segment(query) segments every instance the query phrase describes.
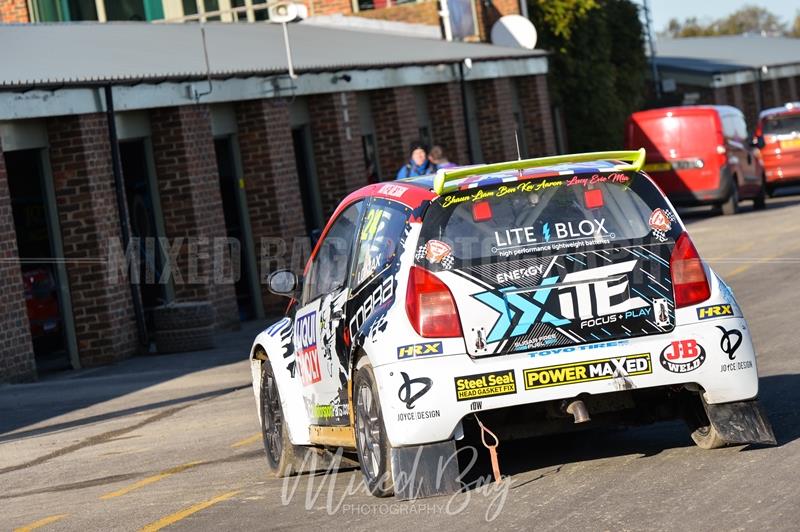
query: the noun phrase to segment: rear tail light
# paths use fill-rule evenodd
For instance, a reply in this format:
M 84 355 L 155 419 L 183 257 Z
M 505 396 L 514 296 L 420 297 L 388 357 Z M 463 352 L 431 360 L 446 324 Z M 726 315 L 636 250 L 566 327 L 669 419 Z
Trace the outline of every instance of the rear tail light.
M 710 289 L 703 265 L 698 253 L 687 233 L 682 233 L 678 239 L 672 252 L 670 260 L 671 274 L 675 296 L 675 307 L 680 308 L 696 304 L 706 300 L 710 297 Z
M 460 337 L 462 334 L 459 317 L 453 297 L 448 287 L 433 274 L 425 269 L 413 265 L 410 270 L 406 300 L 406 308 L 409 319 L 416 332 L 422 337 Z

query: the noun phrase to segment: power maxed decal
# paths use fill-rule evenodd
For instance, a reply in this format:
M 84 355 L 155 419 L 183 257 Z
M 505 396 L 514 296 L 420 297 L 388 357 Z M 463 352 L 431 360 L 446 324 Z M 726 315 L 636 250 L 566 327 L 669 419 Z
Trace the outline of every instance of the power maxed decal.
M 538 368 L 527 369 L 523 371 L 524 385 L 527 390 L 571 384 L 643 375 L 652 373 L 650 353 L 637 354 L 557 365 Z

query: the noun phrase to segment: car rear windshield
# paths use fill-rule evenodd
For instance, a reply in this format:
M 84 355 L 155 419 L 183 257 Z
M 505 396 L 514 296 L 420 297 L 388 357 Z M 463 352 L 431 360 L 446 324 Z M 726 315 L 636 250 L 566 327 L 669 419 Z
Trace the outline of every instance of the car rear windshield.
M 509 260 L 528 255 L 552 255 L 592 248 L 612 247 L 617 242 L 655 238 L 662 243 L 680 230 L 674 215 L 657 189 L 646 177 L 635 173 L 603 173 L 530 180 L 457 192 L 438 198 L 426 213 L 422 237 L 423 241 L 436 240 L 460 262 Z
M 795 132 L 800 132 L 800 114 L 793 115 L 778 117 L 773 117 L 766 120 L 763 127 L 763 134 L 785 134 Z

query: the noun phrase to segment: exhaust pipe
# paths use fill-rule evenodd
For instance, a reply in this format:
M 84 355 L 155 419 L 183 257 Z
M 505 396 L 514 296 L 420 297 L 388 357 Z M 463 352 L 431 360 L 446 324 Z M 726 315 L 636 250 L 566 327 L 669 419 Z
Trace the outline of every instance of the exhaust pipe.
M 562 407 L 565 412 L 573 416 L 575 424 L 584 423 L 590 421 L 588 410 L 584 402 L 580 398 L 569 402 L 565 400 L 562 404 Z

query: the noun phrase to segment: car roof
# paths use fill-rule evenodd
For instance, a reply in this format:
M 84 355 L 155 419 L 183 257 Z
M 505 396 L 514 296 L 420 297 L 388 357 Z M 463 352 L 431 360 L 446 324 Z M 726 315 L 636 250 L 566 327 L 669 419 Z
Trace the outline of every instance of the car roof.
M 759 113 L 759 120 L 762 120 L 768 117 L 776 115 L 785 114 L 795 114 L 800 113 L 800 102 L 788 102 L 782 106 L 770 108 L 763 110 Z
M 676 116 L 698 114 L 709 112 L 715 112 L 725 114 L 735 113 L 742 114 L 742 111 L 735 107 L 724 105 L 695 105 L 693 106 L 676 106 L 650 109 L 636 112 L 631 114 L 631 118 L 644 118 L 661 117 L 671 113 Z

